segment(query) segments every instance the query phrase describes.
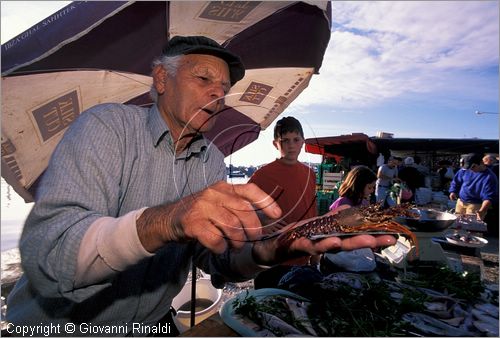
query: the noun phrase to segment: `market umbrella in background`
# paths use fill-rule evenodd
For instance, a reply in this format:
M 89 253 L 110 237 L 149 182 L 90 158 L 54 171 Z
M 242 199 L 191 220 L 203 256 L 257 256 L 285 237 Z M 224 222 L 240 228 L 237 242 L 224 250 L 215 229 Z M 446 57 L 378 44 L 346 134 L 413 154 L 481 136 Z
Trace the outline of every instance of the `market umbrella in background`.
M 372 139 L 365 134 L 361 133 L 351 133 L 353 134 L 326 137 L 312 138 L 305 139 L 305 151 L 309 153 L 321 155 L 325 158 L 334 158 L 338 164 L 344 157 L 349 157 L 363 162 L 361 163 L 369 163 L 375 160 L 378 154 L 377 146 Z
M 82 111 L 98 103 L 111 102 L 151 104 L 149 97 L 151 61 L 160 54 L 167 39 L 177 35 L 205 35 L 219 42 L 241 57 L 247 69 L 246 76 L 233 87 L 226 101 L 229 108 L 218 117 L 215 128 L 207 135 L 226 156 L 255 140 L 261 129 L 265 129 L 307 86 L 313 74 L 318 73 L 330 36 L 331 11 L 329 2 L 237 2 L 142 2 L 75 1 L 2 45 L 2 176 L 27 202 L 31 201 L 37 180 L 46 168 L 51 154 L 67 128 Z

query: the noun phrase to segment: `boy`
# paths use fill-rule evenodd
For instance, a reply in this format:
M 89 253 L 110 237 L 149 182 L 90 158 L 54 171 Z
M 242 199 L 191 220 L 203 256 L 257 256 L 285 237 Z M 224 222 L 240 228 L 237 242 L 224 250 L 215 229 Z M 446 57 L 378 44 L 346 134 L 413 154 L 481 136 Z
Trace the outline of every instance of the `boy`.
M 274 137 L 273 144 L 280 154 L 279 158 L 256 171 L 248 181 L 255 184 L 275 199 L 282 211 L 282 217 L 264 228 L 264 233 L 270 233 L 283 226 L 295 222 L 317 216 L 315 184 L 316 180 L 314 171 L 297 160 L 304 143 L 304 135 L 302 127 L 299 121 L 292 117 L 284 117 L 277 122 L 274 129 Z M 276 287 L 281 277 L 289 271 L 293 265 L 303 265 L 309 263 L 309 257 L 303 257 L 298 259 L 287 261 L 283 265 L 274 267 L 259 274 L 254 282 L 256 289 L 264 287 Z

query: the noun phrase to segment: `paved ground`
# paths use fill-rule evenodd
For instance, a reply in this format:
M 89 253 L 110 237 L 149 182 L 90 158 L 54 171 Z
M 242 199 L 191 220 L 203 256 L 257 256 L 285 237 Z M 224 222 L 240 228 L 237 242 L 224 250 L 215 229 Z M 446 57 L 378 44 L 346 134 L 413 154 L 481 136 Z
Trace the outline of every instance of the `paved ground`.
M 481 258 L 483 259 L 484 269 L 484 278 L 485 282 L 498 285 L 499 279 L 499 241 L 498 237 L 491 236 L 487 237 L 488 243 L 485 247 L 481 248 Z

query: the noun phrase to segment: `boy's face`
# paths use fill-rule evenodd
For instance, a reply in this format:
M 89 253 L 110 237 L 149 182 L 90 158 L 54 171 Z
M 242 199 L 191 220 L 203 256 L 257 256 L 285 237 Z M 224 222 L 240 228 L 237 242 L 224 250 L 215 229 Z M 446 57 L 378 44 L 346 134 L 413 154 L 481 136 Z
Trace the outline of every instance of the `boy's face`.
M 281 157 L 287 160 L 292 161 L 297 161 L 303 145 L 304 144 L 304 140 L 298 132 L 289 132 L 282 134 L 279 139 L 273 141 L 274 146 L 280 151 Z

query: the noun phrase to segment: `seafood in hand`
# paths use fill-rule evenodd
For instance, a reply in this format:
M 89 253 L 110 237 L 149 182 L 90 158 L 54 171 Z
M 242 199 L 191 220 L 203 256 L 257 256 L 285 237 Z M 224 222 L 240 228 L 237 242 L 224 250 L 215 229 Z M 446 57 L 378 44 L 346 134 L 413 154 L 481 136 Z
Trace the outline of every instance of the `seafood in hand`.
M 359 207 L 353 207 L 342 210 L 336 214 L 329 214 L 322 216 L 305 220 L 299 222 L 293 227 L 280 234 L 280 241 L 287 243 L 299 238 L 304 237 L 314 240 L 334 236 L 356 235 L 363 234 L 399 234 L 407 237 L 413 246 L 417 247 L 417 240 L 415 234 L 406 227 L 394 221 L 393 218 L 398 216 L 418 218 L 418 214 L 411 210 L 412 206 L 409 204 L 398 205 L 384 209 L 380 203 L 367 206 Z

